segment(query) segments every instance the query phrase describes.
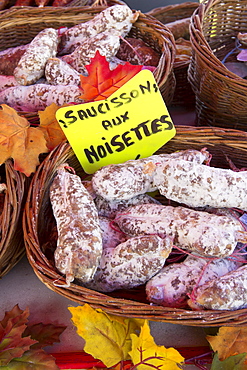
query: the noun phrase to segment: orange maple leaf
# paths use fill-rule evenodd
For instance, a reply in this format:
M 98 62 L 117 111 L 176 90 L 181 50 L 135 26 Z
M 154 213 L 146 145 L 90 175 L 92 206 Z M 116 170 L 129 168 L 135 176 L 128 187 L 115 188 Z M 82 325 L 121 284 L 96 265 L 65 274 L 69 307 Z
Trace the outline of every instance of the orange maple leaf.
M 143 66 L 141 65 L 133 65 L 127 62 L 123 65 L 118 65 L 114 70 L 110 70 L 108 61 L 106 60 L 105 56 L 103 56 L 97 51 L 94 58 L 91 59 L 91 63 L 86 66 L 89 75 L 87 76 L 80 75 L 81 82 L 80 86 L 84 93 L 80 96 L 85 102 L 102 100 L 107 98 L 139 72 L 142 70 Z
M 31 127 L 27 119 L 18 115 L 18 113 L 12 108 L 4 104 L 0 106 L 0 164 L 3 164 L 8 158 L 12 158 L 14 161 L 14 169 L 24 173 L 26 176 L 30 176 L 35 171 L 37 166 L 39 163 L 39 155 L 48 151 L 45 138 L 43 132 L 38 128 Z
M 54 103 L 53 102 L 50 106 L 46 107 L 44 111 L 40 111 L 38 112 L 40 120 L 40 129 L 44 134 L 47 144 L 46 144 L 48 149 L 51 150 L 53 149 L 62 142 L 66 140 L 66 137 L 58 122 L 56 118 L 56 114 L 57 110 L 62 107 L 60 107 Z
M 210 344 L 214 352 L 218 351 L 218 356 L 221 361 L 223 361 L 229 357 L 238 354 L 245 353 L 247 346 L 247 327 L 220 327 L 217 336 L 207 336 L 206 338 Z

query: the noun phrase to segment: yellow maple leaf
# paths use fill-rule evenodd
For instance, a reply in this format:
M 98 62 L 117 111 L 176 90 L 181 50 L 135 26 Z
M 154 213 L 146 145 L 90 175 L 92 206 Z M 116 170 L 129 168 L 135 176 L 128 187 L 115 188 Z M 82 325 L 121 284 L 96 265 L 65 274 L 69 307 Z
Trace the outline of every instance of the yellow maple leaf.
M 164 346 L 160 346 L 156 344 L 150 332 L 150 328 L 147 320 L 146 319 L 143 326 L 142 326 L 140 335 L 133 334 L 131 335 L 132 343 L 132 348 L 129 353 L 132 361 L 135 366 L 138 366 L 138 370 L 150 370 L 151 367 L 162 370 L 176 370 L 181 369 L 180 365 L 184 362 L 184 359 L 175 348 L 165 348 Z
M 63 132 L 56 118 L 56 114 L 57 110 L 61 107 L 57 106 L 54 102 L 52 104 L 47 107 L 46 107 L 44 111 L 40 111 L 38 112 L 40 120 L 40 125 L 39 127 L 43 133 L 46 139 L 46 144 L 49 150 L 53 149 L 62 142 L 66 140 L 66 137 Z
M 206 336 L 206 338 L 210 344 L 214 352 L 218 352 L 218 356 L 219 360 L 223 361 L 227 358 L 234 355 L 244 353 L 247 351 L 247 327 L 220 327 L 218 332 L 216 336 Z
M 77 332 L 85 341 L 84 351 L 89 354 L 90 354 L 95 358 L 100 360 L 108 367 L 114 366 L 120 362 L 129 359 L 129 352 L 131 348 L 131 334 L 139 331 L 144 321 L 140 319 L 135 319 L 120 317 L 114 315 L 110 315 L 100 309 L 93 309 L 90 305 L 86 304 L 85 305 L 76 307 L 68 307 L 72 315 L 72 322 L 77 328 Z

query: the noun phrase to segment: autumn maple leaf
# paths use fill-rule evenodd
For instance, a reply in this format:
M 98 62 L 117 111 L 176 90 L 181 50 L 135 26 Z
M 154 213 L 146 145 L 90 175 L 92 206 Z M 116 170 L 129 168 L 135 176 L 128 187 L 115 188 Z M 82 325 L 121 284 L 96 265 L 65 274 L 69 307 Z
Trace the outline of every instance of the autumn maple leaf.
M 72 321 L 77 328 L 77 332 L 85 341 L 84 352 L 91 354 L 94 358 L 99 359 L 108 367 L 115 366 L 114 370 L 133 369 L 137 368 L 141 370 L 149 370 L 152 368 L 158 370 L 177 370 L 181 369 L 180 365 L 183 363 L 184 359 L 176 349 L 156 345 L 150 331 L 149 324 L 147 320 L 115 316 L 107 313 L 100 309 L 93 309 L 90 305 L 86 304 L 84 306 L 70 307 L 69 309 L 72 314 Z M 132 360 L 132 368 L 129 362 L 124 368 L 123 361 Z
M 111 367 L 122 361 L 123 361 L 129 358 L 128 352 L 130 351 L 131 345 L 130 334 L 131 334 L 139 330 L 144 321 L 140 319 L 135 319 L 120 317 L 114 315 L 110 315 L 100 309 L 95 310 L 90 305 L 86 304 L 84 306 L 72 307 L 68 307 L 72 315 L 72 321 L 77 328 L 77 332 L 85 341 L 84 351 L 96 358 L 101 360 L 107 367 Z
M 33 340 L 29 337 L 22 337 L 23 332 L 26 328 L 27 318 L 29 314 L 28 308 L 24 311 L 19 309 L 18 304 L 10 311 L 5 313 L 5 315 L 2 321 L 0 321 L 0 366 L 6 366 L 13 359 L 17 357 L 21 357 L 26 351 L 30 349 L 30 346 L 36 343 L 36 340 Z
M 180 365 L 183 363 L 184 359 L 180 354 L 175 348 L 167 348 L 156 344 L 150 332 L 150 328 L 147 320 L 145 320 L 144 324 L 141 329 L 141 332 L 139 336 L 135 334 L 131 334 L 132 344 L 132 348 L 129 353 L 133 364 L 141 370 L 148 370 L 152 368 L 163 370 L 177 370 L 181 369 Z
M 245 357 L 246 355 L 245 353 L 231 356 L 222 361 L 218 359 L 218 353 L 216 352 L 213 358 L 212 364 L 210 368 L 210 370 L 245 370 L 247 369 L 245 361 Z
M 38 112 L 40 120 L 40 124 L 39 128 L 44 134 L 46 141 L 47 148 L 50 150 L 54 149 L 54 148 L 62 142 L 66 140 L 66 137 L 63 132 L 56 118 L 56 113 L 57 111 L 60 107 L 54 103 L 52 103 L 52 104 L 47 107 L 46 107 L 44 111 L 40 111 Z
M 34 323 L 36 324 L 28 325 L 23 334 L 24 337 L 30 336 L 30 338 L 35 340 L 37 342 L 31 346 L 31 350 L 41 349 L 47 346 L 50 346 L 57 342 L 57 343 L 61 342 L 59 338 L 66 328 L 65 326 L 61 325 L 48 324 L 38 323 Z
M 0 368 L 4 370 L 17 369 L 15 370 L 33 369 L 59 370 L 54 357 L 43 350 L 42 348 L 46 346 L 51 345 L 55 342 L 59 342 L 59 337 L 66 327 L 58 325 L 48 324 L 45 325 L 41 323 L 30 325 L 28 323 L 29 309 L 21 310 L 17 304 L 11 310 L 5 313 L 4 317 L 0 322 Z
M 26 176 L 30 176 L 31 173 L 35 172 L 36 168 L 39 163 L 39 154 L 48 152 L 48 150 L 43 132 L 37 128 L 31 127 L 27 119 L 18 115 L 18 113 L 12 108 L 4 104 L 0 106 L 0 164 L 3 164 L 7 159 L 12 158 L 14 161 L 14 169 L 24 173 Z
M 217 336 L 207 336 L 206 338 L 209 342 L 214 352 L 218 353 L 219 360 L 223 361 L 229 357 L 235 355 L 240 354 L 246 352 L 247 346 L 247 327 L 241 327 L 235 326 L 237 327 L 220 327 Z
M 92 58 L 90 64 L 86 66 L 88 76 L 80 75 L 81 82 L 80 86 L 84 93 L 79 97 L 86 102 L 102 100 L 107 98 L 119 88 L 122 86 L 139 72 L 142 70 L 143 66 L 141 65 L 133 65 L 128 62 L 122 65 L 120 63 L 114 70 L 110 70 L 108 61 L 106 60 L 105 56 L 103 56 L 97 51 L 94 58 Z

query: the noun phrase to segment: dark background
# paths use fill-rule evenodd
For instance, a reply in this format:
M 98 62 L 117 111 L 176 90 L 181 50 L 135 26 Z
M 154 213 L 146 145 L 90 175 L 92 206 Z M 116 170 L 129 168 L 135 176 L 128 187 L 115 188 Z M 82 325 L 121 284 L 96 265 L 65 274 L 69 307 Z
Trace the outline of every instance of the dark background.
M 178 0 L 125 0 L 125 3 L 131 7 L 131 8 L 136 10 L 140 10 L 143 12 L 147 12 L 157 7 L 162 7 L 173 4 L 179 4 L 184 2 L 186 1 Z M 192 1 L 194 0 L 189 0 Z M 199 1 L 194 1 L 197 2 Z

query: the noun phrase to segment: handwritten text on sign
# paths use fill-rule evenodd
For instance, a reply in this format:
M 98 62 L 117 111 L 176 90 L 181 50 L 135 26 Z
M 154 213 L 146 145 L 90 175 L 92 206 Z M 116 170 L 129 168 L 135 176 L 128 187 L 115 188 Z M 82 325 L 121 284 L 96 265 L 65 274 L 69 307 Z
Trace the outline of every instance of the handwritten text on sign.
M 82 166 L 87 173 L 93 173 L 98 169 L 103 166 L 114 163 L 120 163 L 130 159 L 143 158 L 151 155 L 175 135 L 175 129 L 162 97 L 152 73 L 148 70 L 143 70 L 135 76 L 108 98 L 104 100 L 65 107 L 60 108 L 57 112 L 56 117 Z

